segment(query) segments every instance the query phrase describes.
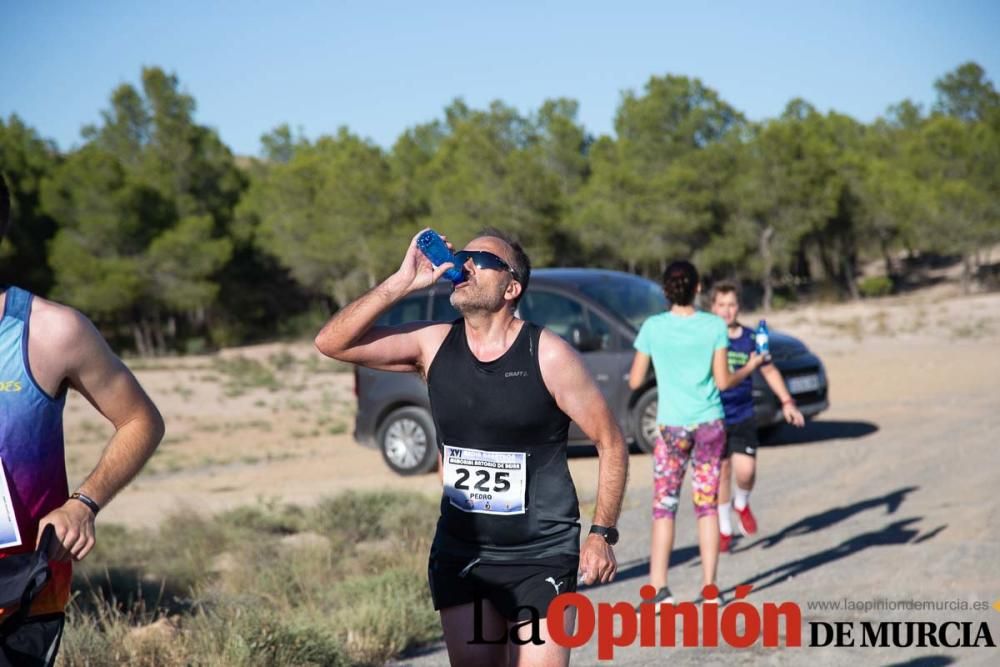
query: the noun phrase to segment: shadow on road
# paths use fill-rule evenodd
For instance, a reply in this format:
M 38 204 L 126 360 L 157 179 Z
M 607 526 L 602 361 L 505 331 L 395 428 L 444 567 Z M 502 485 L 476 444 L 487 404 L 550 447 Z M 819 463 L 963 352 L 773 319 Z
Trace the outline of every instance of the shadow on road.
M 861 534 L 848 539 L 833 548 L 823 550 L 808 556 L 790 561 L 745 580 L 737 585 L 753 584 L 755 593 L 779 584 L 787 580 L 872 547 L 885 546 L 926 541 L 927 537 L 919 535 L 920 530 L 911 526 L 923 517 L 913 517 L 888 524 L 882 529 Z M 941 526 L 930 532 L 928 536 L 935 536 L 947 526 Z M 735 586 L 728 591 L 735 591 Z
M 643 560 L 626 565 L 620 568 L 615 575 L 615 581 L 619 582 L 640 577 L 648 578 L 649 574 L 649 559 L 643 559 Z M 679 566 L 686 563 L 694 561 L 699 558 L 699 549 L 697 545 L 693 545 L 674 549 L 671 553 L 670 562 L 670 568 Z
M 952 664 L 957 661 L 952 657 L 940 655 L 933 656 L 923 656 L 900 662 L 891 663 L 886 667 L 943 667 Z
M 940 526 L 919 536 L 919 531 L 907 526 L 919 519 L 908 519 L 890 524 L 882 530 L 856 536 L 833 548 L 770 570 L 744 583 L 754 583 L 769 577 L 773 578 L 758 588 L 766 588 L 786 579 L 859 551 L 870 546 L 904 543 L 921 543 L 935 537 L 948 526 Z M 804 517 L 774 534 L 764 537 L 742 547 L 733 547 L 732 553 L 738 553 L 758 547 L 769 548 L 788 538 L 803 536 L 825 529 L 865 511 L 884 507 L 886 515 L 895 514 L 907 496 L 920 487 L 908 486 L 887 493 Z M 616 575 L 616 582 L 648 576 L 649 568 L 648 558 L 622 566 Z M 670 560 L 671 569 L 690 562 L 694 565 L 699 558 L 699 550 L 697 544 L 673 549 Z
M 787 538 L 800 536 L 822 530 L 864 511 L 885 505 L 886 514 L 892 514 L 896 512 L 908 494 L 915 491 L 920 487 L 908 486 L 896 490 L 881 496 L 861 500 L 854 503 L 829 509 L 822 512 L 805 517 L 794 523 L 787 526 L 777 533 L 759 539 L 744 546 L 731 549 L 734 554 L 757 547 L 770 548 Z
M 803 428 L 797 428 L 784 423 L 761 432 L 761 447 L 771 447 L 787 445 L 816 444 L 831 440 L 846 439 L 855 439 L 868 436 L 880 430 L 877 424 L 865 421 L 808 421 Z

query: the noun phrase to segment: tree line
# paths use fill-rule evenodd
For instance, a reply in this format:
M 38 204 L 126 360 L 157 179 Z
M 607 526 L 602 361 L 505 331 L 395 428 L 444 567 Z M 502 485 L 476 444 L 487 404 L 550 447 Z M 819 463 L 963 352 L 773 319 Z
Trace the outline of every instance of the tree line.
M 822 113 L 803 99 L 792 99 L 779 117 L 754 123 L 698 79 L 674 75 L 652 76 L 641 91 L 623 92 L 614 120 L 614 136 L 591 136 L 577 120 L 577 102 L 554 98 L 526 115 L 499 101 L 478 110 L 456 99 L 438 119 L 408 128 L 387 150 L 344 129 L 311 141 L 285 124 L 262 136 L 259 157 L 236 157 L 214 130 L 195 122 L 195 100 L 183 91 L 178 77 L 155 67 L 143 69 L 139 87 L 124 83 L 113 91 L 99 123 L 82 128 L 83 145 L 65 154 L 16 116 L 0 120 L 0 167 L 12 188 L 14 223 L 0 252 L 0 279 L 76 306 L 95 319 L 119 346 L 147 355 L 228 345 L 287 335 L 312 325 L 395 270 L 408 239 L 421 227 L 433 226 L 461 244 L 482 227 L 497 226 L 518 236 L 538 266 L 580 265 L 620 269 L 656 278 L 673 258 L 691 258 L 709 278 L 734 278 L 758 290 L 764 307 L 809 291 L 826 290 L 845 298 L 891 290 L 905 283 L 913 257 L 951 257 L 961 262 L 964 285 L 970 286 L 990 263 L 989 248 L 1000 242 L 1000 97 L 981 67 L 970 61 L 935 81 L 937 99 L 928 110 L 906 99 L 868 125 L 834 111 Z M 885 268 L 875 283 L 859 282 L 860 268 L 874 260 Z

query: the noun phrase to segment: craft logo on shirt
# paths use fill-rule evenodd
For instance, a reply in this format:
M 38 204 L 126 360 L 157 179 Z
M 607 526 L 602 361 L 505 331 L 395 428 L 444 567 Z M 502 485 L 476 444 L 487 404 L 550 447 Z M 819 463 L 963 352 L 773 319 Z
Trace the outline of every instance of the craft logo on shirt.
M 0 380 L 0 393 L 9 393 L 18 392 L 22 391 L 22 383 L 18 380 L 10 380 L 6 381 Z
M 505 372 L 504 376 L 505 378 L 516 377 L 528 377 L 528 371 L 522 370 L 518 371 L 509 371 Z

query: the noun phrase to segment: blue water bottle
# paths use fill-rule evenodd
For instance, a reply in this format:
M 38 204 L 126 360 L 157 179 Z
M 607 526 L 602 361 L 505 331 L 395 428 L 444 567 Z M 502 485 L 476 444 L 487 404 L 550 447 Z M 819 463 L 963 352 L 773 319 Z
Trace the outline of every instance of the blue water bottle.
M 457 265 L 445 271 L 444 276 L 456 284 L 466 281 L 464 273 L 445 243 L 438 233 L 429 228 L 418 237 L 416 245 L 430 261 L 436 267 L 449 262 Z
M 770 357 L 769 344 L 769 333 L 765 319 L 761 319 L 755 333 L 756 354 L 766 357 Z

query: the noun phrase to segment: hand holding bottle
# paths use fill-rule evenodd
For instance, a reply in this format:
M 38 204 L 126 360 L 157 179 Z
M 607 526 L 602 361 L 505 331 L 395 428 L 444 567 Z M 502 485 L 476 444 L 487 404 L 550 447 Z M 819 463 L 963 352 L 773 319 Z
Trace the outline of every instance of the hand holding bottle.
M 427 231 L 436 235 L 450 255 L 454 248 L 444 236 L 439 236 L 432 230 L 424 229 L 413 237 L 401 264 L 395 276 L 408 293 L 432 285 L 450 270 L 455 270 L 454 263 L 449 261 L 436 266 L 432 262 L 418 246 L 418 241 Z
M 457 266 L 452 251 L 452 246 L 446 242 L 442 236 L 432 229 L 426 229 L 417 236 L 416 245 L 431 262 L 436 267 L 451 263 L 452 267 L 446 270 L 444 276 L 455 284 L 466 281 L 466 277 L 461 267 Z

